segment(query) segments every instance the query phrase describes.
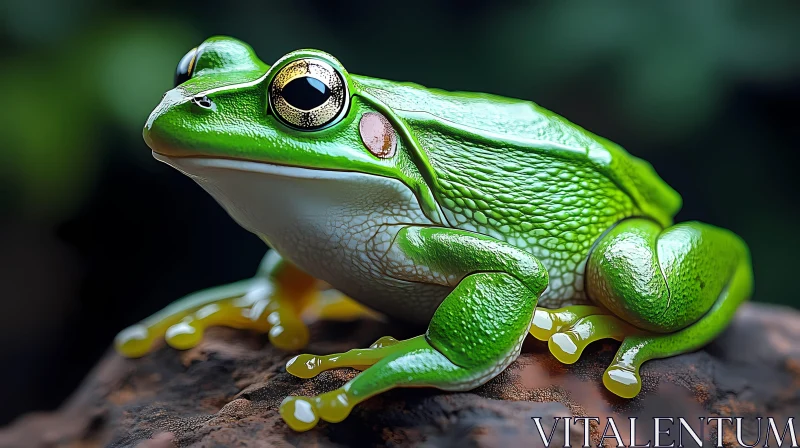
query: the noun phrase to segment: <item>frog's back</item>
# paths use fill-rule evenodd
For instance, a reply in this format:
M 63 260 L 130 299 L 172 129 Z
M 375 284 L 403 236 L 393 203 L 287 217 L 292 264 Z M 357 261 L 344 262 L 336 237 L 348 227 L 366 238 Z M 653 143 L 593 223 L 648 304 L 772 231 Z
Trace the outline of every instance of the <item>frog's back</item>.
M 529 251 L 541 260 L 550 273 L 550 286 L 540 300 L 542 306 L 555 307 L 584 301 L 583 276 L 586 258 L 592 245 L 603 232 L 620 220 L 633 216 L 649 216 L 667 226 L 680 206 L 680 197 L 660 179 L 649 164 L 630 155 L 620 147 L 579 127 L 533 103 L 484 94 L 454 93 L 428 89 L 412 84 L 390 83 L 369 78 L 357 78 L 363 87 L 386 103 L 408 123 L 426 154 L 437 185 L 433 188 L 449 225 L 492 236 Z

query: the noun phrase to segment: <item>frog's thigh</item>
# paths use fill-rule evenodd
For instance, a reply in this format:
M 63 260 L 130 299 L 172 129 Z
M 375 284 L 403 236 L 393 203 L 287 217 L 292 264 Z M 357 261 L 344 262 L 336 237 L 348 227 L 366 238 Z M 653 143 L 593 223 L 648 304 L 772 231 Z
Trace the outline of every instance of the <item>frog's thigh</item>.
M 282 259 L 275 251 L 269 251 L 254 278 L 193 293 L 178 300 L 152 316 L 120 332 L 115 341 L 115 346 L 121 354 L 131 357 L 141 356 L 149 352 L 158 338 L 165 338 L 170 345 L 179 349 L 190 348 L 199 343 L 205 329 L 211 326 L 223 326 L 269 332 L 270 340 L 277 348 L 296 349 L 305 345 L 308 339 L 308 330 L 299 318 L 299 312 L 311 299 L 316 291 L 315 286 L 316 280 Z
M 671 356 L 694 350 L 708 343 L 726 327 L 740 303 L 748 298 L 752 290 L 752 273 L 747 247 L 740 238 L 728 231 L 696 222 L 684 223 L 662 230 L 657 224 L 640 218 L 621 222 L 598 242 L 587 263 L 587 292 L 592 300 L 602 304 L 623 320 L 648 331 L 626 336 L 612 364 L 605 373 L 603 381 L 608 389 L 622 397 L 633 397 L 641 390 L 639 368 L 646 360 Z
M 470 274 L 451 292 L 435 313 L 426 335 L 402 341 L 384 338 L 373 344 L 374 348 L 326 356 L 302 355 L 293 359 L 287 367 L 288 371 L 302 377 L 310 377 L 322 370 L 335 367 L 372 365 L 341 388 L 315 397 L 287 397 L 281 405 L 280 412 L 286 422 L 294 429 L 300 431 L 314 427 L 320 419 L 330 422 L 338 422 L 347 417 L 354 406 L 372 396 L 396 387 L 415 387 L 428 386 L 448 390 L 467 390 L 482 384 L 495 376 L 518 356 L 522 341 L 527 333 L 537 296 L 511 275 L 497 272 Z M 503 331 L 497 331 L 497 325 L 502 325 Z

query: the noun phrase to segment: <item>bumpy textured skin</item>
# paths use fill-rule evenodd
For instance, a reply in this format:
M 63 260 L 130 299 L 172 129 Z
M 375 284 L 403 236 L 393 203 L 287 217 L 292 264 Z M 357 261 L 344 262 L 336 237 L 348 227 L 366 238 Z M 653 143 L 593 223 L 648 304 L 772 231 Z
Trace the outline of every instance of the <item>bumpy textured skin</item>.
M 606 229 L 625 217 L 647 215 L 667 225 L 680 207 L 680 197 L 659 178 L 647 163 L 631 156 L 615 144 L 594 135 L 531 103 L 483 94 L 442 92 L 410 84 L 357 77 L 364 89 L 387 104 L 408 126 L 426 157 L 434 194 L 450 226 L 489 235 L 531 252 L 547 266 L 551 281 L 548 289 L 540 299 L 540 306 L 557 307 L 586 301 L 583 285 L 584 266 L 590 247 Z
M 190 296 L 118 336 L 117 346 L 125 355 L 142 356 L 161 335 L 180 349 L 196 343 L 207 325 L 228 325 L 270 332 L 271 341 L 289 349 L 302 345 L 305 328 L 297 315 L 317 292 L 315 277 L 392 316 L 429 323 L 427 334 L 401 342 L 386 336 L 369 348 L 333 355 L 298 355 L 287 364 L 287 371 L 305 378 L 336 367 L 367 369 L 342 388 L 314 397 L 287 397 L 279 410 L 289 425 L 298 430 L 309 430 L 320 420 L 340 422 L 358 402 L 395 386 L 430 386 L 460 391 L 486 382 L 514 360 L 527 333 L 548 342 L 552 354 L 565 363 L 575 362 L 587 344 L 604 337 L 623 341 L 603 380 L 608 389 L 624 397 L 636 396 L 642 386 L 637 371 L 644 361 L 694 350 L 718 335 L 753 288 L 748 248 L 732 233 L 699 223 L 671 224 L 682 200 L 647 164 L 617 146 L 530 102 L 477 93 L 450 92 L 349 74 L 333 56 L 313 49 L 289 53 L 270 67 L 259 60 L 249 46 L 234 39 L 218 37 L 205 41 L 195 53 L 195 69 L 187 81 L 168 92 L 147 120 L 143 136 L 158 158 L 197 180 L 240 223 L 279 251 L 252 280 Z M 283 68 L 304 57 L 323 62 L 341 76 L 350 97 L 335 99 L 346 106 L 335 121 L 323 129 L 304 130 L 286 126 L 270 107 L 270 83 Z M 359 124 L 362 117 L 380 117 L 395 151 L 377 155 L 364 145 Z
M 548 290 L 540 299 L 540 306 L 555 307 L 586 301 L 583 276 L 586 256 L 595 240 L 612 224 L 637 212 L 631 199 L 613 186 L 609 179 L 597 174 L 586 162 L 563 160 L 512 148 L 502 152 L 470 142 L 461 142 L 459 152 L 438 150 L 443 136 L 423 133 L 441 189 L 438 193 L 448 221 L 454 227 L 492 236 L 530 252 L 548 267 L 551 277 Z M 508 166 L 505 158 L 522 159 L 525 163 L 512 167 Z M 549 184 L 540 180 L 553 177 L 564 180 L 563 184 Z

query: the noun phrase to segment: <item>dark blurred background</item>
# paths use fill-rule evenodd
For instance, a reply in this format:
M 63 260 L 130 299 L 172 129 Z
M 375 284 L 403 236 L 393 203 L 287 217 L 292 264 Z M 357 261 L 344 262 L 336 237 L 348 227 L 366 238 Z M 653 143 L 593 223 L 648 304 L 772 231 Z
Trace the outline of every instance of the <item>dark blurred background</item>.
M 800 181 L 795 164 L 800 114 L 800 2 L 688 1 L 658 2 L 548 3 L 406 0 L 402 2 L 285 0 L 240 3 L 205 0 L 3 0 L 0 10 L 0 382 L 0 425 L 25 412 L 58 407 L 109 346 L 116 332 L 193 290 L 251 276 L 264 250 L 259 240 L 241 229 L 192 180 L 153 160 L 139 133 L 148 114 L 172 83 L 174 68 L 183 54 L 212 34 L 232 35 L 250 43 L 267 64 L 291 50 L 310 46 L 335 54 L 350 72 L 456 90 L 482 91 L 532 100 L 607 138 L 653 163 L 660 175 L 683 195 L 685 204 L 678 220 L 699 219 L 735 230 L 750 243 L 756 272 L 756 300 L 798 306 L 796 257 L 799 245 L 797 194 Z

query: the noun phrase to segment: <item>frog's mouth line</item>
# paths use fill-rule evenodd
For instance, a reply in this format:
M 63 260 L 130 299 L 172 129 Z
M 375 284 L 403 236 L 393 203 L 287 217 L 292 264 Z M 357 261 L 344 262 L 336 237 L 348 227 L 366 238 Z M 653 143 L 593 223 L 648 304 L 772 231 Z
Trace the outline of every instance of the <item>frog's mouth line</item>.
M 202 177 L 196 172 L 205 169 L 223 169 L 253 173 L 259 173 L 276 176 L 310 179 L 318 179 L 335 180 L 353 176 L 363 176 L 365 173 L 308 168 L 285 165 L 280 165 L 266 162 L 212 157 L 172 157 L 153 151 L 154 158 L 171 166 L 191 178 Z

